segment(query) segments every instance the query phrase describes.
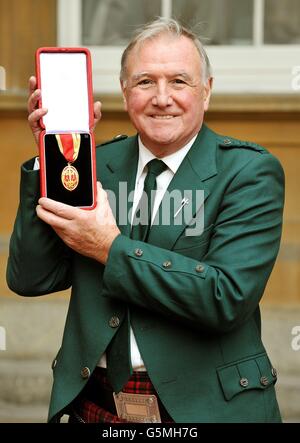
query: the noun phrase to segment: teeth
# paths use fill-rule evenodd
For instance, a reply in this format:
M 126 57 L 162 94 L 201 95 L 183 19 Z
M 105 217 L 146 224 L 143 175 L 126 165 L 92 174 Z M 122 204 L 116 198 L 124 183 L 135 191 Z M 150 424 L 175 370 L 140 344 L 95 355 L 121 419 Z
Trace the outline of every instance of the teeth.
M 155 116 L 154 114 L 153 118 L 158 119 L 169 119 L 174 118 L 173 116 L 169 115 L 157 115 Z

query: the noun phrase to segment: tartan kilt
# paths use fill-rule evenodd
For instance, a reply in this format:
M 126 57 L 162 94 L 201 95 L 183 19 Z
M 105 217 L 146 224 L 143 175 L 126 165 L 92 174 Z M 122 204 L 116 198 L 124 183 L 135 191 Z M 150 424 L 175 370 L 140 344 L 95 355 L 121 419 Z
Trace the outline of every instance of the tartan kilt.
M 98 367 L 96 367 L 87 384 L 76 399 L 70 404 L 70 413 L 69 423 L 129 423 L 125 419 L 118 418 L 113 397 L 113 391 L 106 374 L 106 369 Z M 134 371 L 127 384 L 123 387 L 122 392 L 132 394 L 137 394 L 156 395 L 158 402 L 162 423 L 174 423 L 161 402 L 149 377 L 147 372 L 141 371 Z

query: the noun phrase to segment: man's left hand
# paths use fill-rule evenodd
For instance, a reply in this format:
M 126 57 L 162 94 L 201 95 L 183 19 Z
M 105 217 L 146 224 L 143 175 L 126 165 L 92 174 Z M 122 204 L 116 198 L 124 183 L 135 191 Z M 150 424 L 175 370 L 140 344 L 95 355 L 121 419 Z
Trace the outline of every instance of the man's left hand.
M 97 207 L 93 210 L 84 210 L 74 207 L 46 198 L 40 198 L 36 211 L 39 218 L 51 226 L 64 243 L 78 253 L 96 260 L 106 265 L 111 245 L 114 240 L 120 233 L 108 201 L 107 194 L 103 189 L 99 181 L 97 184 Z

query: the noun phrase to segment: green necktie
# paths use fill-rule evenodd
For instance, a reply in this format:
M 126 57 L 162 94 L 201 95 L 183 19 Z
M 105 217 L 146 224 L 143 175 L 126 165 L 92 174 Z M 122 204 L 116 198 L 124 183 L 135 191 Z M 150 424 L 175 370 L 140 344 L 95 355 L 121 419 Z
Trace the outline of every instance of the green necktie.
M 124 319 L 115 335 L 109 345 L 106 352 L 107 364 L 107 375 L 115 393 L 119 393 L 128 381 L 132 373 L 131 357 L 130 352 L 130 328 L 129 309 L 127 309 Z M 141 198 L 138 204 L 133 221 L 131 233 L 131 238 L 135 240 L 147 241 L 149 231 L 151 223 L 154 196 L 151 200 L 151 191 L 156 191 L 156 177 L 162 173 L 167 167 L 163 161 L 157 159 L 153 159 L 148 164 L 148 170 L 144 185 L 144 190 Z
M 156 178 L 167 168 L 166 164 L 162 161 L 157 159 L 153 159 L 147 164 L 148 168 L 147 176 L 146 176 L 144 184 L 144 188 L 142 196 L 138 204 L 133 221 L 131 233 L 131 238 L 136 240 L 147 241 L 149 232 L 151 226 L 151 222 L 154 200 L 154 192 L 157 187 L 156 182 Z

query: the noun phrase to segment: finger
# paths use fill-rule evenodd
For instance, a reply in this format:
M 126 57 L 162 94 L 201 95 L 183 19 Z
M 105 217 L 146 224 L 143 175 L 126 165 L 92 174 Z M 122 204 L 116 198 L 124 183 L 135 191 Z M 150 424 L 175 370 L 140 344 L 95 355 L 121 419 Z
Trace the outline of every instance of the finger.
M 39 89 L 37 89 L 29 96 L 27 104 L 28 113 L 30 114 L 33 111 L 38 108 L 39 102 L 39 101 L 41 98 L 41 90 Z
M 42 205 L 37 205 L 36 210 L 37 215 L 41 220 L 50 225 L 54 228 L 58 229 L 63 230 L 65 229 L 68 222 L 66 219 L 60 217 L 53 213 L 48 211 L 41 206 Z
M 107 204 L 108 198 L 107 200 L 107 195 L 106 191 L 102 188 L 102 186 L 100 182 L 97 182 L 97 207 L 100 207 L 101 209 Z
M 102 199 L 101 194 L 102 190 L 102 186 L 99 181 L 98 183 L 97 181 L 97 189 L 96 202 L 96 206 L 97 208 L 101 207 L 102 203 Z
M 40 125 L 39 120 L 48 113 L 48 109 L 46 108 L 40 108 L 30 113 L 28 117 L 28 121 L 31 127 L 34 128 L 40 127 Z
M 100 217 L 104 217 L 105 223 L 106 224 L 112 225 L 116 225 L 116 222 L 115 217 L 111 208 L 107 193 L 102 187 L 101 183 L 97 181 L 97 202 L 96 209 L 100 215 Z
M 29 95 L 32 95 L 34 91 L 35 91 L 37 87 L 37 83 L 36 78 L 35 76 L 31 76 L 29 79 Z
M 99 101 L 94 103 L 94 120 L 93 131 L 95 130 L 96 126 L 100 120 L 101 118 L 101 104 Z
M 100 120 L 101 116 L 101 109 L 102 105 L 100 101 L 98 101 L 94 103 L 94 117 L 97 122 Z
M 100 204 L 101 195 L 100 195 L 102 191 L 103 190 L 102 185 L 100 181 L 97 181 L 97 185 L 96 202 L 96 207 L 99 208 L 101 203 Z
M 48 198 L 44 197 L 40 198 L 38 202 L 41 207 L 46 210 L 63 219 L 70 220 L 72 220 L 81 215 L 81 210 L 75 207 L 62 203 L 56 201 Z

